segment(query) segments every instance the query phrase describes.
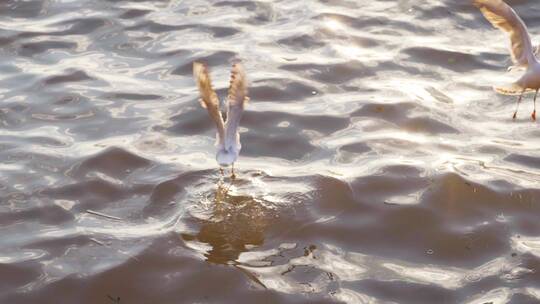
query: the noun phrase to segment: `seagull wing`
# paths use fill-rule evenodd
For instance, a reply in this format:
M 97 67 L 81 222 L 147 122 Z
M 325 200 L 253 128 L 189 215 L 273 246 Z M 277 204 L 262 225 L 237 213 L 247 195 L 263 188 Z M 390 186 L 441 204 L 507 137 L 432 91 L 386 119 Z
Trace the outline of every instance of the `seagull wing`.
M 225 134 L 224 123 L 219 106 L 219 101 L 217 95 L 212 87 L 211 80 L 209 75 L 207 66 L 203 64 L 198 62 L 194 62 L 193 67 L 193 74 L 199 90 L 200 98 L 200 102 L 202 107 L 207 109 L 209 115 L 211 119 L 215 122 L 217 130 L 217 144 L 222 145 L 225 138 Z
M 229 91 L 228 90 L 227 107 L 227 120 L 225 126 L 226 129 L 225 134 L 225 149 L 235 148 L 238 152 L 241 146 L 239 138 L 238 129 L 245 105 L 248 103 L 249 99 L 247 96 L 247 81 L 244 69 L 242 65 L 238 63 L 235 63 L 232 68 Z
M 474 5 L 478 7 L 487 20 L 494 26 L 510 34 L 511 44 L 510 50 L 513 62 L 518 66 L 528 66 L 534 58 L 532 45 L 526 26 L 522 20 L 513 9 L 501 0 L 473 0 Z

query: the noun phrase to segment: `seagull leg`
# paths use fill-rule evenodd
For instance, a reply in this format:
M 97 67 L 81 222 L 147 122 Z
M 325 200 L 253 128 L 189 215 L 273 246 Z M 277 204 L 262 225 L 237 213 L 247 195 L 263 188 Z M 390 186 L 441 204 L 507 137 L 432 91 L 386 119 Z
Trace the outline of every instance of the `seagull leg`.
M 222 179 L 224 176 L 224 171 L 222 167 L 219 168 Z
M 236 177 L 235 173 L 234 172 L 234 161 L 232 164 L 231 174 L 231 178 L 233 181 Z
M 533 112 L 531 116 L 534 121 L 536 121 L 536 100 L 539 89 L 536 89 L 536 91 L 534 97 L 534 108 Z
M 516 119 L 519 106 L 520 103 L 523 95 L 526 89 L 523 89 L 519 97 L 517 102 L 516 109 L 513 115 L 513 119 Z

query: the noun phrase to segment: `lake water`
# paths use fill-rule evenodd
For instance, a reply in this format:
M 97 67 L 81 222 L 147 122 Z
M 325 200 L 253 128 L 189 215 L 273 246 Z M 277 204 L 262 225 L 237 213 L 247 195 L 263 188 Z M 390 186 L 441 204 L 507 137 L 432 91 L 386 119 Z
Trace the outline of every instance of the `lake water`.
M 496 95 L 491 86 L 518 77 L 520 72 L 509 72 L 508 37 L 492 27 L 469 1 L 346 0 L 206 1 L 5 0 L 0 3 L 0 303 L 123 303 L 540 303 L 540 126 L 531 120 L 532 95 L 526 96 L 515 121 L 511 120 L 517 97 Z M 196 60 L 208 63 L 218 95 L 225 97 L 231 63 L 241 60 L 249 77 L 251 99 L 241 123 L 242 152 L 236 165 L 237 179 L 221 179 L 215 159 L 214 127 L 197 101 L 198 93 L 192 75 L 192 62 Z M 508 1 L 523 18 L 537 44 L 540 40 L 540 5 L 534 0 Z

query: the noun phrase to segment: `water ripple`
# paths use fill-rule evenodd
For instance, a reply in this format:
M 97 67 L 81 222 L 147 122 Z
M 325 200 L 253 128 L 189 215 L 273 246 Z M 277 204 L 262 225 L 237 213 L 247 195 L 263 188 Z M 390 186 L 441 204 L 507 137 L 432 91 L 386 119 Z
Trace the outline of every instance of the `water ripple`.
M 0 1 L 0 210 L 0 303 L 105 303 L 120 298 L 122 303 L 221 302 L 282 303 L 535 303 L 540 301 L 538 285 L 540 269 L 540 206 L 540 130 L 530 118 L 532 96 L 526 96 L 515 121 L 511 119 L 515 98 L 496 95 L 490 87 L 515 76 L 504 72 L 509 63 L 506 36 L 492 28 L 468 1 L 353 1 L 349 0 L 291 1 L 33 1 Z M 222 178 L 215 162 L 215 128 L 200 105 L 192 76 L 192 61 L 205 61 L 212 71 L 213 84 L 220 97 L 226 97 L 231 63 L 241 60 L 247 70 L 251 100 L 241 121 L 242 152 L 235 168 L 237 177 L 233 182 L 227 170 Z M 512 6 L 523 18 L 533 37 L 538 33 L 540 8 L 531 1 L 512 1 Z

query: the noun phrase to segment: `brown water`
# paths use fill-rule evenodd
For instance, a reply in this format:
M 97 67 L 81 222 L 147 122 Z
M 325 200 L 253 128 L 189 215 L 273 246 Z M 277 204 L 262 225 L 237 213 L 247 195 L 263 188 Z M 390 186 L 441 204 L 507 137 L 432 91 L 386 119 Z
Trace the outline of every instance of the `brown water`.
M 512 121 L 515 97 L 497 96 L 490 86 L 518 76 L 504 72 L 510 64 L 506 36 L 491 27 L 469 1 L 345 0 L 299 1 L 202 1 L 9 0 L 0 2 L 0 303 L 520 303 L 540 302 L 540 125 L 531 121 L 532 97 L 527 95 L 516 121 Z M 219 94 L 225 95 L 231 61 L 242 60 L 250 79 L 250 102 L 242 121 L 242 152 L 237 164 L 238 180 L 221 179 L 214 158 L 214 129 L 200 105 L 190 69 L 194 60 L 208 62 Z M 540 6 L 536 0 L 510 1 L 529 26 L 534 41 L 540 34 Z

